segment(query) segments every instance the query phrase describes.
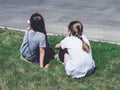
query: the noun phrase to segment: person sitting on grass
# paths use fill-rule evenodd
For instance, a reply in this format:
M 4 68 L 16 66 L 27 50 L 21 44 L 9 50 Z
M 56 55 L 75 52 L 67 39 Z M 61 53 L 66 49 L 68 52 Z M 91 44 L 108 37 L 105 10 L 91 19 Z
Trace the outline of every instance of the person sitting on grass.
M 40 63 L 40 67 L 43 68 L 48 68 L 50 60 L 53 58 L 54 58 L 54 54 L 55 54 L 53 50 L 50 46 L 48 42 L 46 33 L 44 20 L 42 16 L 43 15 L 38 14 L 40 13 L 36 13 L 32 15 L 29 21 L 29 23 L 30 27 L 25 32 L 24 38 L 21 46 L 20 51 L 22 58 L 24 58 L 24 60 L 26 60 L 30 62 L 33 62 Z
M 80 78 L 85 76 L 88 75 L 92 74 L 95 68 L 95 64 L 93 59 L 92 56 L 90 44 L 88 40 L 85 36 L 84 34 L 83 36 L 83 26 L 81 22 L 77 21 L 73 21 L 69 24 L 68 29 L 69 29 L 68 32 L 68 36 L 63 39 L 60 43 L 56 44 L 55 48 L 59 49 L 59 54 L 54 58 L 60 59 L 63 63 L 64 61 L 64 65 L 65 69 L 67 75 L 73 78 Z

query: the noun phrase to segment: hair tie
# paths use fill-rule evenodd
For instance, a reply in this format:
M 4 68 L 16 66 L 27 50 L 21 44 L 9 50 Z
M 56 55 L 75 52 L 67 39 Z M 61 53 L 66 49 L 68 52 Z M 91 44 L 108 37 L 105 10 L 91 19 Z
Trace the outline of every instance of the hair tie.
M 80 36 L 80 40 L 83 40 L 82 36 L 81 38 Z
M 35 20 L 41 20 L 41 17 L 39 16 L 37 16 L 32 18 Z

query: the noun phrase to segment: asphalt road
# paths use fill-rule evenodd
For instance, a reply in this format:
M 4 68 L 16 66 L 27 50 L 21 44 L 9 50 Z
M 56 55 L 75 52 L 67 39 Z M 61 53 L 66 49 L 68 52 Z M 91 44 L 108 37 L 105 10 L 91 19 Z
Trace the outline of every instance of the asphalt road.
M 97 40 L 110 41 L 120 43 L 120 0 L 0 0 L 0 26 L 21 29 L 25 30 L 27 27 L 27 21 L 33 13 L 37 12 L 43 15 L 44 19 L 45 19 L 46 29 L 48 33 L 63 34 L 67 34 L 67 27 L 70 21 L 74 20 L 78 20 L 82 22 L 84 26 L 84 32 L 88 37 L 88 38 Z

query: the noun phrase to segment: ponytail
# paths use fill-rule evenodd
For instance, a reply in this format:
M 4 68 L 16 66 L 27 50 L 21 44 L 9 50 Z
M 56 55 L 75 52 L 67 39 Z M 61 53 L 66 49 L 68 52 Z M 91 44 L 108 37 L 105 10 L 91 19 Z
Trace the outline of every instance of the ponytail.
M 83 26 L 81 22 L 79 21 L 73 21 L 69 24 L 68 28 L 71 32 L 73 36 L 75 36 L 79 38 L 80 38 L 80 39 L 82 42 L 82 48 L 85 52 L 90 53 L 90 48 L 88 44 L 84 41 L 82 37 L 79 36 L 82 36 L 83 30 Z
M 88 44 L 84 41 L 82 37 L 80 37 L 80 39 L 82 42 L 82 48 L 85 52 L 90 53 L 90 48 Z

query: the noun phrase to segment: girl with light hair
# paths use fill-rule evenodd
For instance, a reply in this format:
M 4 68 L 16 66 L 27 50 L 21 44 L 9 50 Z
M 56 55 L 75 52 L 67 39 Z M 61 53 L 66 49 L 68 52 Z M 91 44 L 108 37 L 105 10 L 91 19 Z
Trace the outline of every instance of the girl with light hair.
M 56 44 L 56 46 L 55 47 L 59 49 L 59 54 L 55 57 L 65 63 L 64 64 L 65 70 L 67 75 L 73 78 L 80 78 L 85 76 L 88 75 L 92 74 L 95 68 L 95 64 L 93 59 L 92 56 L 91 47 L 89 41 L 85 36 L 84 34 L 83 36 L 83 26 L 81 22 L 77 21 L 73 21 L 69 24 L 68 29 L 68 36 L 63 39 L 60 43 Z

